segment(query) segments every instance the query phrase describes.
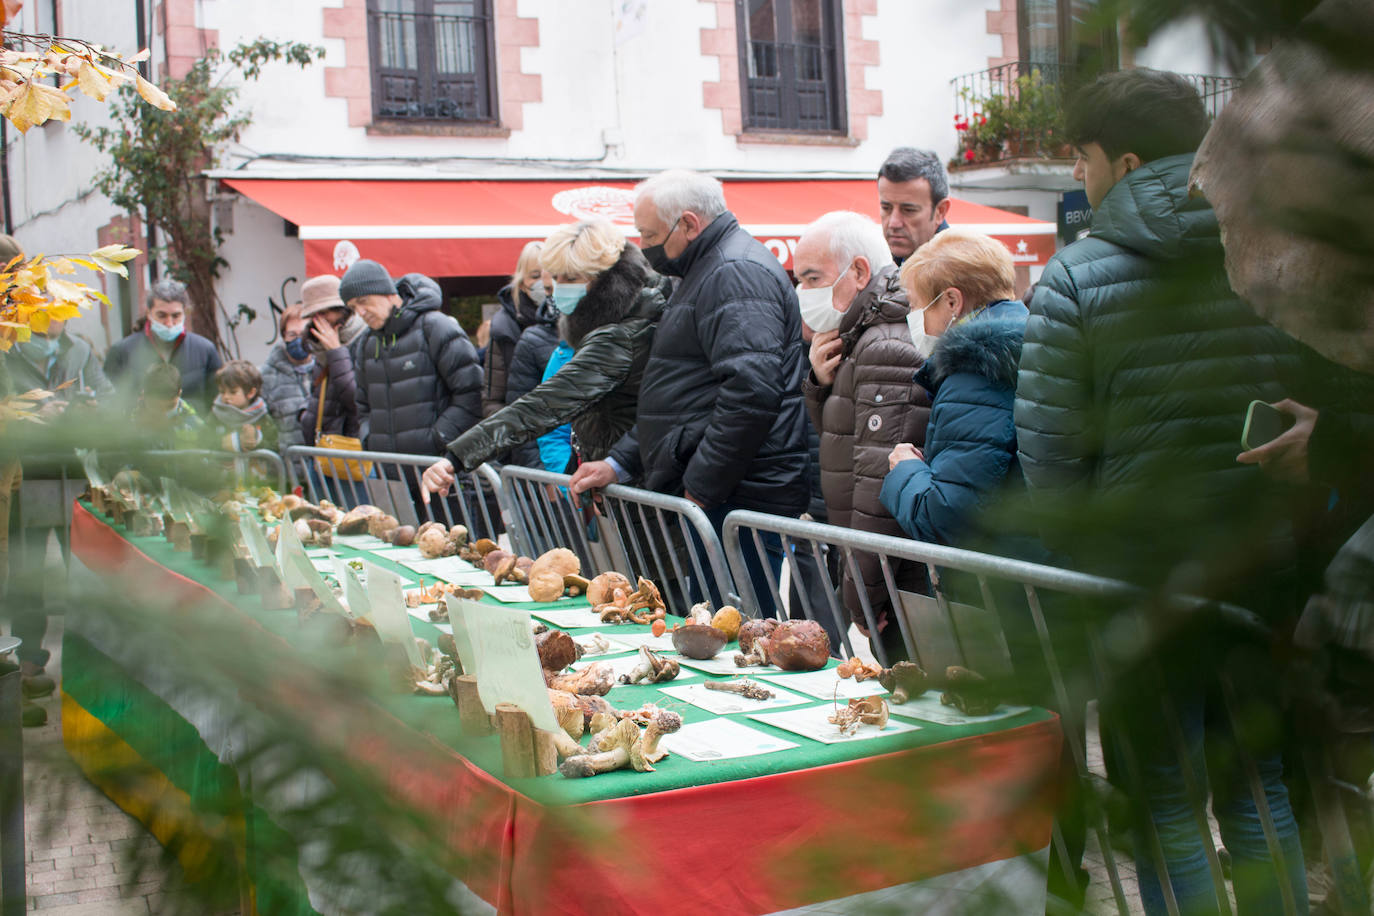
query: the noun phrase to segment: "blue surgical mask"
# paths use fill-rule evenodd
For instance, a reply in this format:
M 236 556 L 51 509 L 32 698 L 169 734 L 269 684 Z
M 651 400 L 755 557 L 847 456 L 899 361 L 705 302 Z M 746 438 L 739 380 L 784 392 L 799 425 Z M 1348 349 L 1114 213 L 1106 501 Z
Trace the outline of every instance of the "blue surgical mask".
M 285 344 L 285 350 L 290 357 L 298 362 L 306 360 L 310 355 L 302 338 L 297 338 L 290 341 Z
M 555 282 L 552 297 L 555 305 L 562 314 L 567 315 L 572 314 L 581 300 L 585 295 L 587 290 L 587 283 L 563 283 Z
M 151 322 L 154 335 L 164 342 L 175 342 L 184 332 L 185 328 L 184 321 L 169 327 L 158 322 Z

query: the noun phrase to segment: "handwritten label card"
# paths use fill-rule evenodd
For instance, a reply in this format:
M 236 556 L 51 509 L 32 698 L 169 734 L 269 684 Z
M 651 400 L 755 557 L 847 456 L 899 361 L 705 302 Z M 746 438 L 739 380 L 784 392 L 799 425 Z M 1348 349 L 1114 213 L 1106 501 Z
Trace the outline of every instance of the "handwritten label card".
M 798 747 L 795 743 L 765 733 L 730 719 L 711 719 L 687 724 L 677 732 L 661 738 L 661 746 L 689 760 L 701 762 L 760 755 Z
M 481 603 L 468 603 L 464 615 L 475 656 L 481 660 L 477 674 L 479 689 L 484 704 L 510 703 L 522 709 L 530 718 L 535 727 L 555 731 L 560 728 L 544 680 L 527 612 Z
M 367 594 L 371 609 L 371 621 L 383 641 L 401 645 L 412 665 L 416 667 L 424 667 L 414 638 L 405 604 L 401 580 L 396 575 L 364 560 L 367 577 Z

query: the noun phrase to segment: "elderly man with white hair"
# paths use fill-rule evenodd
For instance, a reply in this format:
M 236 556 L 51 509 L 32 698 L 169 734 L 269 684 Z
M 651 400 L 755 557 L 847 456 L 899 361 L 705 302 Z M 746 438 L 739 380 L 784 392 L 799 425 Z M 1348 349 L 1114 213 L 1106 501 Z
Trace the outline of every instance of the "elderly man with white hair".
M 730 509 L 747 508 L 796 518 L 808 503 L 808 455 L 805 412 L 800 390 L 806 359 L 795 293 L 777 258 L 741 228 L 726 207 L 722 185 L 709 175 L 674 169 L 654 176 L 636 188 L 634 215 L 646 256 L 659 273 L 679 278 L 659 324 L 641 386 L 635 427 L 612 449 L 608 460 L 581 465 L 572 481 L 574 493 L 636 478 L 646 489 L 682 494 L 702 506 L 718 529 Z M 780 568 L 781 547 L 769 551 L 772 564 Z M 771 603 L 761 594 L 765 612 Z
M 850 211 L 834 211 L 819 218 L 803 232 L 794 254 L 801 317 L 811 337 L 810 371 L 802 385 L 808 411 L 820 435 L 821 484 L 831 525 L 903 537 L 902 528 L 881 505 L 880 494 L 891 448 L 902 441 L 922 445 L 930 411 L 928 395 L 911 381 L 929 349 L 914 342 L 909 323 L 912 312 L 882 228 L 869 217 Z M 875 619 L 869 623 L 847 568 L 844 585 L 844 605 L 850 609 L 854 622 L 884 649 L 889 662 L 906 656 L 877 557 L 855 552 Z M 899 589 L 925 591 L 925 572 L 919 564 L 901 563 L 894 568 Z

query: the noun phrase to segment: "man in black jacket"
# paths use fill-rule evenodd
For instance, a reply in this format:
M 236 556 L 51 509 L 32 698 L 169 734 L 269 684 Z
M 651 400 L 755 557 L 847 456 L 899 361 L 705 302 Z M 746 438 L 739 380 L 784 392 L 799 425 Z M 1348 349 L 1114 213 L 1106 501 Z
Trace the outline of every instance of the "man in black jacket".
M 105 374 L 131 403 L 137 400 L 140 388 L 149 368 L 159 361 L 171 363 L 181 375 L 183 396 L 198 412 L 207 414 L 217 391 L 212 381 L 223 362 L 216 348 L 210 340 L 187 329 L 185 318 L 191 307 L 186 285 L 165 277 L 153 285 L 149 294 L 144 326 L 111 347 L 105 362 Z
M 342 277 L 338 296 L 369 326 L 351 345 L 355 373 L 357 406 L 363 444 L 368 450 L 419 455 L 442 455 L 445 445 L 479 420 L 482 371 L 473 345 L 455 319 L 441 311 L 442 293 L 436 281 L 415 272 L 393 282 L 383 266 L 367 259 L 356 262 Z
M 726 207 L 721 183 L 700 173 L 676 170 L 658 174 L 637 187 L 634 213 L 646 257 L 659 273 L 680 278 L 657 329 L 640 391 L 636 425 L 612 450 L 608 460 L 581 465 L 572 480 L 574 494 L 633 479 L 649 490 L 683 495 L 703 508 L 718 530 L 729 511 L 740 507 L 796 518 L 808 504 L 808 454 L 805 410 L 800 389 L 807 362 L 795 292 L 776 257 L 744 231 Z M 779 569 L 782 555 L 770 546 L 770 561 Z M 773 603 L 760 593 L 765 609 Z

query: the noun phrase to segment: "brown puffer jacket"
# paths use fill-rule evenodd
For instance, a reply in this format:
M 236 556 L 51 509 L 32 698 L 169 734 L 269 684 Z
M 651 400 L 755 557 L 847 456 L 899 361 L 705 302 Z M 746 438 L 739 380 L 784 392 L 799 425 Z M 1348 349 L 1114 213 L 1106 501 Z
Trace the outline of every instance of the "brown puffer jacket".
M 906 535 L 882 506 L 879 498 L 892 447 L 904 441 L 923 447 L 930 410 L 929 394 L 911 379 L 922 362 L 911 341 L 906 319 L 910 309 L 894 264 L 879 271 L 847 310 L 839 328 L 844 355 L 831 386 L 820 386 L 812 370 L 803 382 L 803 392 L 812 421 L 820 431 L 821 482 L 831 525 L 902 537 Z M 856 553 L 875 617 L 882 624 L 888 602 L 880 566 L 873 555 Z M 925 572 L 916 564 L 901 564 L 901 571 L 894 569 L 901 589 L 924 590 Z M 846 582 L 845 603 L 857 623 L 867 626 L 858 596 Z

